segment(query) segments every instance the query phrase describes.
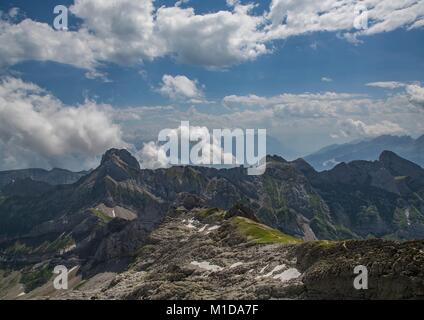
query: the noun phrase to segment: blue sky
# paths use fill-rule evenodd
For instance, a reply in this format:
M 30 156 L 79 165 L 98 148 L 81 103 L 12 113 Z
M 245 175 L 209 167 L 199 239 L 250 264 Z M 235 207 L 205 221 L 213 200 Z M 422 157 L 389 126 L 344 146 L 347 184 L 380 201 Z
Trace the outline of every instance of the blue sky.
M 272 1 L 188 1 L 177 6 L 175 1 L 145 1 L 145 6 L 124 0 L 112 11 L 113 1 L 78 0 L 70 14 L 69 41 L 55 36 L 60 32 L 53 29 L 53 8 L 60 3 L 70 8 L 75 1 L 47 1 L 1 1 L 0 8 L 2 12 L 0 39 L 9 41 L 11 47 L 0 49 L 0 70 L 3 81 L 20 80 L 19 86 L 34 84 L 49 96 L 58 109 L 87 108 L 87 104 L 95 105 L 96 112 L 105 113 L 109 122 L 102 125 L 115 128 L 118 135 L 112 139 L 113 143 L 141 146 L 143 142 L 154 140 L 158 131 L 168 126 L 177 127 L 180 120 L 189 120 L 198 126 L 267 128 L 270 136 L 278 142 L 275 151 L 289 158 L 305 155 L 327 145 L 384 134 L 407 134 L 415 136 L 424 133 L 423 119 L 424 30 L 422 26 L 424 10 L 422 1 L 366 1 L 370 17 L 369 30 L 356 30 L 353 26 L 355 0 L 339 11 L 336 0 L 332 7 L 321 7 L 313 1 L 276 0 Z M 83 157 L 96 158 L 109 143 L 103 142 L 91 150 L 87 145 L 93 145 L 93 141 L 63 141 L 64 145 L 83 145 L 70 152 L 57 152 L 48 147 L 34 147 L 22 137 L 22 132 L 28 132 L 29 127 L 11 126 L 10 131 L 0 136 L 0 151 L 7 155 L 7 168 L 35 165 L 46 167 L 61 165 L 76 167 Z M 9 105 L 19 105 L 9 88 L 6 92 Z M 41 114 L 33 102 L 29 102 L 35 119 Z M 273 21 L 283 10 L 287 20 Z M 19 145 L 18 150 L 10 151 L 12 142 Z M 186 26 L 183 18 L 186 13 L 191 20 Z M 166 75 L 171 77 L 168 84 L 163 83 Z M 30 153 L 32 161 L 22 161 Z M 216 28 L 208 37 L 208 28 Z M 146 23 L 151 18 L 153 27 Z M 36 39 L 46 39 L 40 44 Z

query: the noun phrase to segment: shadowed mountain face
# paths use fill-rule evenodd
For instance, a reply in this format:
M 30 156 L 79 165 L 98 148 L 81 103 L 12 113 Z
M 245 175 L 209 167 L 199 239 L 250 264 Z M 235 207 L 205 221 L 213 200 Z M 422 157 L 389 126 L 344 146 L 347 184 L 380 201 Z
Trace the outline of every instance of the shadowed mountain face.
M 195 207 L 213 207 L 229 209 L 238 204 L 251 208 L 259 221 L 288 234 L 309 239 L 363 238 L 368 236 L 404 238 L 424 237 L 422 193 L 424 189 L 424 170 L 419 166 L 388 151 L 383 152 L 377 162 L 357 161 L 339 164 L 332 170 L 318 173 L 304 160 L 289 162 L 278 156 L 267 156 L 267 172 L 261 176 L 249 176 L 244 168 L 238 168 L 218 170 L 212 168 L 187 166 L 155 170 L 141 170 L 138 162 L 127 150 L 111 149 L 103 156 L 100 166 L 74 184 L 50 187 L 29 181 L 10 186 L 3 193 L 0 214 L 4 223 L 0 227 L 0 236 L 21 236 L 44 228 L 47 222 L 51 230 L 62 221 L 86 212 L 102 212 L 108 219 L 121 218 L 141 221 L 144 227 L 152 228 L 166 216 L 168 210 L 182 205 L 191 209 Z
M 387 135 L 372 139 L 358 142 L 329 146 L 318 151 L 304 158 L 309 162 L 315 169 L 319 171 L 332 169 L 333 167 L 342 162 L 350 162 L 356 160 L 364 160 L 371 161 L 378 160 L 380 154 L 385 150 L 390 150 L 402 157 L 420 165 L 424 167 L 424 135 L 417 139 L 414 139 L 408 136 L 401 137 Z
M 301 161 L 297 168 L 305 174 L 314 188 L 321 196 L 330 209 L 332 217 L 335 223 L 343 226 L 362 238 L 371 236 L 376 237 L 382 237 L 415 239 L 424 237 L 424 209 L 423 205 L 424 179 L 424 170 L 419 166 L 398 156 L 394 152 L 384 151 L 378 161 L 354 161 L 347 164 L 341 163 L 331 170 L 318 173 Z
M 197 230 L 208 235 L 219 227 L 227 231 L 219 234 L 225 241 L 214 238 L 218 245 L 236 245 L 241 231 L 249 243 L 254 240 L 260 244 L 283 242 L 296 243 L 301 240 L 332 239 L 362 239 L 370 237 L 382 237 L 398 239 L 424 239 L 424 169 L 388 151 L 382 153 L 378 162 L 358 161 L 340 164 L 330 171 L 317 172 L 303 159 L 289 162 L 277 156 L 267 156 L 267 171 L 261 176 L 248 176 L 245 168 L 221 169 L 188 166 L 154 170 L 141 170 L 138 162 L 127 150 L 111 149 L 103 156 L 100 166 L 73 184 L 52 186 L 31 180 L 24 180 L 4 188 L 0 200 L 0 268 L 18 270 L 25 281 L 31 275 L 44 272 L 40 265 L 47 270 L 54 264 L 78 265 L 81 277 L 90 278 L 105 271 L 121 272 L 128 269 L 128 264 L 141 255 L 148 261 L 149 253 L 139 251 L 150 242 L 164 242 L 167 237 L 174 237 L 172 230 L 182 228 L 181 236 L 185 235 L 184 230 Z M 278 263 L 295 267 L 283 249 L 284 255 Z M 193 232 L 193 237 L 182 241 L 195 241 L 193 247 L 199 246 L 197 232 Z M 170 252 L 157 254 L 162 256 L 179 249 L 175 240 L 172 246 L 167 246 Z M 27 290 L 31 290 L 43 283 L 25 283 Z M 199 269 L 211 267 L 195 260 Z M 132 297 L 145 297 L 145 293 L 131 293 Z M 197 250 L 190 245 L 185 250 Z M 193 255 L 188 251 L 186 259 Z M 296 274 L 291 269 L 288 274 Z

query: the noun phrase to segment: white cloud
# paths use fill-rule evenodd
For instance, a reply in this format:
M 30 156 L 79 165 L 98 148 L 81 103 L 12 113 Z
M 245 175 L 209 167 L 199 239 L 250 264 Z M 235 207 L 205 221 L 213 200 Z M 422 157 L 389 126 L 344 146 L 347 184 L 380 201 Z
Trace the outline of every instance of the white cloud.
M 331 139 L 337 139 L 337 143 L 344 143 L 356 139 L 383 134 L 401 134 L 420 135 L 424 131 L 423 116 L 422 111 L 409 102 L 413 99 L 405 92 L 390 93 L 386 96 L 381 98 L 360 94 L 329 92 L 324 93 L 282 94 L 274 96 L 262 96 L 254 95 L 238 96 L 234 95 L 225 97 L 222 102 L 227 106 L 230 113 L 225 118 L 225 123 L 232 123 L 243 127 L 248 126 L 266 128 L 271 136 L 276 137 L 284 147 L 283 155 L 302 156 L 326 145 L 334 143 Z
M 181 75 L 174 76 L 168 75 L 164 75 L 162 78 L 162 82 L 158 90 L 162 95 L 167 97 L 173 100 L 185 101 L 193 103 L 198 103 L 203 101 L 203 94 L 202 89 L 198 88 L 198 84 L 196 80 L 191 80 L 185 76 Z
M 424 88 L 417 84 L 413 84 L 415 85 L 408 85 L 406 88 L 406 92 L 408 96 L 410 102 L 414 105 L 424 108 Z
M 190 2 L 190 0 L 180 0 L 176 2 L 175 5 L 176 6 L 180 6 L 184 4 L 186 4 Z
M 280 39 L 312 32 L 323 31 L 335 32 L 338 31 L 346 32 L 346 38 L 353 42 L 358 42 L 358 36 L 372 35 L 378 33 L 392 31 L 399 28 L 413 28 L 422 26 L 421 20 L 424 13 L 424 2 L 420 0 L 365 0 L 360 2 L 356 0 L 335 1 L 337 0 L 320 1 L 298 0 L 273 0 L 270 7 L 270 11 L 266 17 L 272 22 L 266 37 L 273 39 Z M 358 30 L 358 17 L 364 18 L 368 15 L 368 27 L 364 29 Z M 366 9 L 366 14 L 362 13 L 361 8 Z
M 381 135 L 394 134 L 392 135 L 401 134 L 405 134 L 406 130 L 402 128 L 399 124 L 384 120 L 378 123 L 367 124 L 361 120 L 347 119 L 340 122 L 341 129 L 341 133 L 346 137 L 376 137 Z
M 104 62 L 111 62 L 123 65 L 132 65 L 160 57 L 172 56 L 185 63 L 196 64 L 211 68 L 224 68 L 248 60 L 254 59 L 268 51 L 262 41 L 262 34 L 259 29 L 263 17 L 250 15 L 251 5 L 245 6 L 237 4 L 229 11 L 222 11 L 204 14 L 196 14 L 193 8 L 183 8 L 176 6 L 155 8 L 152 0 L 137 1 L 123 0 L 118 2 L 109 0 L 76 0 L 70 11 L 84 22 L 77 31 L 56 31 L 47 24 L 26 19 L 16 24 L 6 19 L 0 20 L 0 41 L 10 45 L 0 47 L 0 66 L 12 65 L 25 60 L 53 61 L 91 70 Z
M 408 27 L 414 27 L 416 21 L 422 19 L 424 12 L 424 2 L 420 0 L 402 0 L 388 1 L 369 0 L 365 3 L 370 9 L 368 14 L 371 21 L 374 21 L 368 29 L 362 31 L 361 34 L 366 35 L 371 35 L 379 33 L 392 31 L 399 28 Z
M 367 86 L 370 86 L 390 89 L 392 90 L 400 88 L 404 88 L 407 97 L 409 101 L 412 105 L 420 107 L 424 107 L 424 88 L 417 82 L 410 84 L 399 82 L 390 81 L 386 82 L 378 82 L 368 83 Z
M 17 24 L 13 24 L 8 21 L 0 20 L 0 43 L 8 45 L 0 45 L 0 67 L 4 67 L 28 60 L 51 61 L 68 64 L 85 69 L 94 69 L 98 64 L 98 60 L 100 56 L 97 49 L 98 40 L 91 35 L 85 30 L 80 30 L 77 32 L 56 31 L 48 25 L 44 23 L 40 23 L 29 19 L 26 19 Z
M 181 119 L 189 120 L 191 126 L 214 128 L 262 128 L 267 129 L 269 141 L 278 140 L 273 152 L 280 152 L 285 158 L 292 159 L 313 152 L 319 148 L 334 143 L 342 143 L 381 133 L 420 135 L 424 132 L 424 126 L 422 110 L 411 104 L 409 96 L 404 92 L 389 92 L 385 97 L 377 98 L 361 94 L 329 92 L 323 93 L 312 93 L 292 94 L 286 93 L 274 96 L 264 96 L 254 95 L 240 96 L 234 95 L 226 97 L 223 102 L 227 103 L 227 108 L 217 103 L 213 111 L 208 108 L 191 108 L 185 110 L 168 106 L 149 108 L 144 107 L 124 109 L 119 109 L 119 119 L 122 119 L 125 140 L 142 148 L 141 142 L 156 141 L 158 132 L 164 128 L 175 128 L 179 126 Z M 358 122 L 357 126 L 346 130 L 347 126 L 344 122 L 347 118 Z M 222 112 L 214 112 L 218 108 L 222 108 Z M 350 131 L 350 135 L 343 131 Z
M 322 77 L 321 80 L 323 82 L 331 82 L 334 80 L 328 77 Z
M 293 94 L 285 93 L 280 95 L 269 97 L 262 97 L 254 95 L 242 96 L 227 96 L 223 98 L 223 103 L 230 108 L 245 107 L 252 107 L 273 108 L 275 116 L 280 117 L 308 118 L 335 117 L 340 113 L 347 114 L 357 114 L 365 112 L 366 106 L 372 103 L 366 95 L 330 92 L 323 93 L 313 93 Z
M 377 82 L 367 83 L 366 86 L 381 88 L 389 89 L 393 89 L 402 88 L 406 86 L 406 84 L 401 82 L 391 81 L 379 81 L 381 82 Z
M 157 10 L 156 26 L 158 31 L 157 36 L 165 42 L 168 49 L 179 61 L 186 63 L 200 65 L 212 68 L 223 68 L 249 60 L 254 59 L 268 51 L 263 41 L 263 34 L 259 29 L 263 21 L 262 16 L 254 16 L 249 13 L 253 6 L 235 5 L 232 11 L 222 10 L 218 12 L 197 15 L 193 8 L 162 7 Z
M 165 168 L 169 167 L 169 163 L 168 158 L 166 154 L 166 150 L 163 147 L 152 141 L 144 144 L 143 148 L 136 154 L 141 164 L 142 168 L 147 169 L 154 169 Z
M 13 19 L 17 17 L 18 17 L 18 16 L 20 12 L 19 8 L 15 7 L 12 7 L 8 12 L 9 17 L 11 17 Z
M 9 163 L 18 162 L 30 154 L 40 164 L 45 167 L 60 166 L 64 165 L 81 167 L 80 158 L 93 159 L 111 147 L 121 147 L 127 145 L 122 141 L 120 128 L 111 121 L 110 106 L 100 106 L 88 101 L 78 107 L 65 106 L 57 99 L 34 84 L 25 82 L 19 79 L 10 77 L 3 79 L 0 83 L 0 147 L 5 153 Z M 21 163 L 27 163 L 26 159 Z
M 111 62 L 123 65 L 134 65 L 144 61 L 166 56 L 174 57 L 180 62 L 212 68 L 226 68 L 258 57 L 271 52 L 272 41 L 314 32 L 330 31 L 342 33 L 345 38 L 357 43 L 365 36 L 402 28 L 408 30 L 423 27 L 424 2 L 417 0 L 365 0 L 360 2 L 368 8 L 369 28 L 364 30 L 354 30 L 355 12 L 358 1 L 354 0 L 337 1 L 333 0 L 320 1 L 300 0 L 273 0 L 269 8 L 260 13 L 254 10 L 255 4 L 243 5 L 237 0 L 226 1 L 228 5 L 225 9 L 198 15 L 192 7 L 169 6 L 155 7 L 153 0 L 134 1 L 130 0 L 113 1 L 109 0 L 76 0 L 70 11 L 84 23 L 75 31 L 56 31 L 46 24 L 27 19 L 16 23 L 11 16 L 19 15 L 17 9 L 13 10 L 8 18 L 2 17 L 0 21 L 0 42 L 9 44 L 0 48 L 0 66 L 9 66 L 25 60 L 53 61 L 91 70 L 95 69 L 104 62 Z

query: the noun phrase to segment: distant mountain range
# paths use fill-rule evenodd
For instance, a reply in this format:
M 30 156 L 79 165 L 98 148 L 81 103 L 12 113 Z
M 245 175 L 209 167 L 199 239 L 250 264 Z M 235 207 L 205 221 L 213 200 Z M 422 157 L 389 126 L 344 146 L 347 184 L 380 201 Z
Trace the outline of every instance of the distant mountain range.
M 343 162 L 350 162 L 356 160 L 369 160 L 367 161 L 377 160 L 380 154 L 385 150 L 390 150 L 402 157 L 418 164 L 422 167 L 424 167 L 424 135 L 416 139 L 414 139 L 408 136 L 397 136 L 385 135 L 376 138 L 339 145 L 332 145 L 324 148 L 304 158 L 307 162 L 311 164 L 315 169 L 319 171 L 332 169 L 336 164 Z
M 51 170 L 37 169 L 24 169 L 20 170 L 0 171 L 0 189 L 9 184 L 24 179 L 30 179 L 36 181 L 44 182 L 50 185 L 71 184 L 75 182 L 82 177 L 86 175 L 90 171 L 73 172 L 63 169 L 55 168 Z
M 73 270 L 73 290 L 63 293 L 62 298 L 121 298 L 125 299 L 210 298 L 259 298 L 358 297 L 358 292 L 350 285 L 354 263 L 372 263 L 377 266 L 373 276 L 384 274 L 389 281 L 378 283 L 378 290 L 370 290 L 363 297 L 383 298 L 424 296 L 420 286 L 409 290 L 424 266 L 421 252 L 424 248 L 423 241 L 407 242 L 401 245 L 393 241 L 365 240 L 379 238 L 398 240 L 424 239 L 424 169 L 390 151 L 383 151 L 377 161 L 358 161 L 340 164 L 330 171 L 318 172 L 304 160 L 287 161 L 277 156 L 267 156 L 267 171 L 261 176 L 248 176 L 245 168 L 220 169 L 188 166 L 154 170 L 143 170 L 136 159 L 126 150 L 110 149 L 102 158 L 100 166 L 71 184 L 50 185 L 44 182 L 25 178 L 3 186 L 0 198 L 0 296 L 29 298 L 56 297 L 59 293 L 51 287 L 51 270 L 56 265 L 66 265 Z M 404 261 L 397 268 L 405 277 L 398 277 L 390 267 L 397 259 Z M 337 284 L 336 288 L 328 289 L 329 284 Z

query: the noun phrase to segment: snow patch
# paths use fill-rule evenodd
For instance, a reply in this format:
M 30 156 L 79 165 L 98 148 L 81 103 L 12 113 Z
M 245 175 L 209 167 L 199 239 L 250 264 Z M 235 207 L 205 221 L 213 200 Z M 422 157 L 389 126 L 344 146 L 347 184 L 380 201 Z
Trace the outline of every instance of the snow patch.
M 60 254 L 63 254 L 71 251 L 75 249 L 76 248 L 76 244 L 71 244 L 73 245 L 70 245 L 66 247 L 65 248 L 60 250 Z
M 269 265 L 268 263 L 266 266 L 261 269 L 259 273 L 262 273 L 260 274 L 264 273 L 264 272 Z
M 301 276 L 301 274 L 297 269 L 293 268 L 289 268 L 280 274 L 275 275 L 273 278 L 275 279 L 279 279 L 283 282 L 285 282 L 290 280 L 295 279 Z
M 200 230 L 199 228 L 198 232 L 202 232 L 205 231 L 206 227 L 207 229 L 208 224 L 204 225 Z
M 325 167 L 333 167 L 339 164 L 340 162 L 335 160 L 334 158 L 323 162 L 322 165 Z
M 411 225 L 410 218 L 410 212 L 409 208 L 405 210 L 405 216 L 407 221 L 407 225 L 409 226 Z
M 244 264 L 242 262 L 238 262 L 233 264 L 230 266 L 230 270 L 231 269 L 235 268 L 242 265 Z
M 216 230 L 220 228 L 220 226 L 216 225 L 214 226 L 213 226 L 209 228 L 208 227 L 208 231 L 212 231 Z
M 223 269 L 222 267 L 215 265 L 211 265 L 209 262 L 205 261 L 202 262 L 192 261 L 190 264 L 198 267 L 205 270 L 215 272 L 222 271 Z
M 186 226 L 187 228 L 192 229 L 196 229 L 196 228 L 193 223 L 196 221 L 194 219 L 190 219 L 189 221 L 188 219 L 188 224 Z
M 258 276 L 257 275 L 256 279 L 265 278 L 271 277 L 273 274 L 286 268 L 286 265 L 284 264 L 282 265 L 278 265 L 272 270 L 268 273 L 264 275 Z M 260 270 L 262 271 L 262 270 L 264 271 L 264 269 Z M 263 273 L 263 272 L 259 272 L 262 273 Z

